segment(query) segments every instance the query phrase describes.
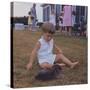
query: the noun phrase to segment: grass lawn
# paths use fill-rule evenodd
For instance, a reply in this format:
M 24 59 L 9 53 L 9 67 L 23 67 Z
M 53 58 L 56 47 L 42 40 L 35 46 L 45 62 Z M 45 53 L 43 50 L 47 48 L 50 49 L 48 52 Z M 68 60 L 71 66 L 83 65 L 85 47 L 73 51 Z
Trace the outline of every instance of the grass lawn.
M 75 68 L 74 69 L 70 69 L 67 67 L 65 67 L 63 68 L 62 77 L 59 79 L 48 81 L 43 82 L 41 81 L 35 80 L 34 77 L 37 73 L 39 69 L 39 67 L 37 63 L 37 58 L 35 61 L 33 65 L 33 68 L 29 71 L 26 70 L 26 66 L 29 61 L 30 55 L 31 52 L 36 42 L 40 37 L 41 33 L 40 31 L 36 32 L 31 32 L 27 30 L 22 31 L 14 30 L 13 33 L 13 75 L 14 79 L 13 84 L 14 82 L 14 88 L 30 87 L 34 87 L 49 86 L 64 85 L 81 84 L 86 84 L 87 82 L 87 39 L 84 37 L 71 37 L 61 36 L 58 34 L 54 36 L 56 44 L 61 48 L 65 56 L 66 56 L 72 61 L 78 60 L 79 61 L 79 65 Z

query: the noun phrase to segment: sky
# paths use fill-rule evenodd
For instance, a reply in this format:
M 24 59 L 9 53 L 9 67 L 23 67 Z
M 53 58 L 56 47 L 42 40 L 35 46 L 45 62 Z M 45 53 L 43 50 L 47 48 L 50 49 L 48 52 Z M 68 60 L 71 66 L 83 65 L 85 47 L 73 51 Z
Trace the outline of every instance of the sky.
M 13 13 L 14 17 L 28 16 L 28 12 L 29 12 L 31 7 L 33 6 L 33 3 L 27 2 L 14 2 Z M 41 22 L 43 17 L 41 16 L 43 16 L 42 13 L 42 8 L 40 3 L 38 3 L 36 4 L 36 8 L 37 18 L 39 22 Z

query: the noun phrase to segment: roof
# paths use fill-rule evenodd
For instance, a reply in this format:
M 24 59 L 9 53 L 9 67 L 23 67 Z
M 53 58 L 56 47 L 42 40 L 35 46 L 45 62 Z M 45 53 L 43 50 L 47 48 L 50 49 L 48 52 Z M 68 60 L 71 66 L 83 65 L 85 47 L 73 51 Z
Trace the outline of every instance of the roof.
M 42 4 L 41 7 L 44 7 L 48 5 L 52 5 L 50 4 Z

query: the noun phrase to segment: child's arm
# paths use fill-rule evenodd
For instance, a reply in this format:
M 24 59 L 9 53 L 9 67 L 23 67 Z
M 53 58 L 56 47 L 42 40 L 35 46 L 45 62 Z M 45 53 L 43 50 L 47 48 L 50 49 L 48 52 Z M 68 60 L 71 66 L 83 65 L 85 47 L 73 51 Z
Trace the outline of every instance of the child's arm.
M 40 42 L 37 42 L 34 48 L 31 53 L 30 58 L 30 60 L 28 64 L 27 63 L 27 68 L 28 70 L 32 68 L 32 65 L 37 54 L 38 49 L 39 51 L 40 46 Z
M 58 54 L 62 54 L 62 50 L 55 44 L 54 46 L 56 50 L 56 51 Z

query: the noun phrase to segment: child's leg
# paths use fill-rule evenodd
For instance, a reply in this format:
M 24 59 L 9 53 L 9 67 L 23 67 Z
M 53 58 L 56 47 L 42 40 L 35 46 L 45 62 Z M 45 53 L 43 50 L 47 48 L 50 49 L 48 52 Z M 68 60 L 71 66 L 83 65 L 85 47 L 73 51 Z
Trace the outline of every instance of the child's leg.
M 69 68 L 74 68 L 74 66 L 75 66 L 79 63 L 77 62 L 72 62 L 62 54 L 57 54 L 56 57 L 56 62 L 61 62 L 61 61 L 67 65 L 71 67 Z
M 29 26 L 28 30 L 32 31 L 31 30 L 31 24 L 29 24 Z
M 40 67 L 44 69 L 50 69 L 53 65 L 46 62 L 45 62 L 41 64 L 40 63 Z

